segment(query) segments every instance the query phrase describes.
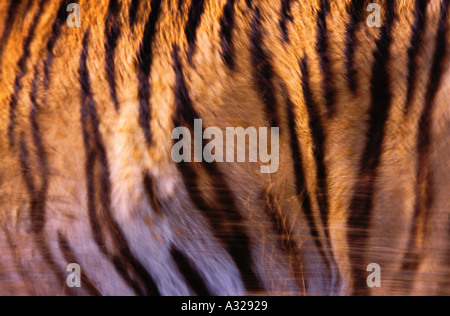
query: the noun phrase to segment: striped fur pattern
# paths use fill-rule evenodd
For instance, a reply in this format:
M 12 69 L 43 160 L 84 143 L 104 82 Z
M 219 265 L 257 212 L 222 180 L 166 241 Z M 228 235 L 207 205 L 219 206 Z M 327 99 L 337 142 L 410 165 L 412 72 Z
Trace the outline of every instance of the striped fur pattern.
M 337 295 L 450 294 L 450 71 L 450 0 L 380 0 L 382 27 L 373 29 L 366 24 L 368 1 L 292 0 L 121 0 L 77 1 L 23 0 L 0 2 L 0 294 L 61 295 L 237 295 L 246 294 Z M 202 118 L 205 126 L 230 127 L 280 127 L 280 168 L 276 174 L 262 175 L 256 163 L 174 163 L 170 157 L 173 127 L 183 126 L 193 130 L 194 119 Z M 66 287 L 66 266 L 75 262 L 82 267 L 82 288 Z M 367 287 L 367 264 L 376 263 L 382 267 L 382 288 Z M 72 1 L 81 6 L 81 28 L 68 28 L 66 7 Z

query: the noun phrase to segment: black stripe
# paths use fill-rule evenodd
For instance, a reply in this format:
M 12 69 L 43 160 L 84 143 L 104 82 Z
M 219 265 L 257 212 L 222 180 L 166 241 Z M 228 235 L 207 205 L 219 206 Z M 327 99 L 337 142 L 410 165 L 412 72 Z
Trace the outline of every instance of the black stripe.
M 363 154 L 361 157 L 359 178 L 354 187 L 354 192 L 350 208 L 350 212 L 348 222 L 348 238 L 350 245 L 350 255 L 353 274 L 354 286 L 353 291 L 358 294 L 366 294 L 368 290 L 366 282 L 366 276 L 364 256 L 363 248 L 367 245 L 368 233 L 372 212 L 375 187 L 379 165 L 381 161 L 382 149 L 385 133 L 385 128 L 387 121 L 391 104 L 390 78 L 388 70 L 388 64 L 390 56 L 389 48 L 392 42 L 392 33 L 395 17 L 395 1 L 387 1 L 386 21 L 381 31 L 380 37 L 375 44 L 377 48 L 374 54 L 374 61 L 372 70 L 371 87 L 371 106 L 369 110 L 369 127 L 367 133 L 367 140 Z
M 117 42 L 119 38 L 121 33 L 119 20 L 117 16 L 119 13 L 119 6 L 117 0 L 110 0 L 106 17 L 105 26 L 105 68 L 110 91 L 110 94 L 117 112 L 119 109 L 119 102 L 117 96 L 116 86 L 115 71 L 115 63 L 114 58 L 115 54 L 115 50 L 117 46 Z
M 443 76 L 444 64 L 448 57 L 449 52 L 447 43 L 447 39 L 449 31 L 449 14 L 450 0 L 443 0 L 441 7 L 441 11 L 433 61 L 427 91 L 425 97 L 425 107 L 419 123 L 418 148 L 417 152 L 418 156 L 419 167 L 417 181 L 420 185 L 422 181 L 432 187 L 431 183 L 427 181 L 427 170 L 428 161 L 431 151 L 431 144 L 432 116 L 435 103 L 435 99 L 442 82 Z M 430 201 L 430 205 L 426 205 L 424 210 L 428 212 L 431 208 L 432 201 Z M 429 195 L 430 199 L 433 195 Z
M 223 174 L 216 163 L 209 164 L 205 162 L 201 165 L 214 183 L 216 207 L 210 206 L 207 201 L 202 197 L 203 193 L 200 188 L 200 178 L 194 169 L 193 164 L 187 163 L 176 164 L 182 176 L 186 188 L 192 202 L 208 221 L 216 237 L 230 254 L 241 274 L 242 279 L 248 291 L 253 292 L 259 292 L 263 289 L 259 279 L 253 270 L 254 266 L 251 251 L 251 243 L 245 227 L 244 220 L 239 211 L 232 192 Z M 175 44 L 173 52 L 173 65 L 176 76 L 175 92 L 176 108 L 174 120 L 174 126 L 185 126 L 193 130 L 194 120 L 200 118 L 193 105 L 188 92 L 182 68 L 178 47 Z
M 189 286 L 197 295 L 202 296 L 212 296 L 203 280 L 191 261 L 180 251 L 174 247 L 172 247 L 170 252 L 172 257 L 176 264 L 180 272 L 183 276 Z
M 192 0 L 191 6 L 190 6 L 188 14 L 188 20 L 185 29 L 185 33 L 188 45 L 188 60 L 190 65 L 193 66 L 193 56 L 196 50 L 197 30 L 200 24 L 201 18 L 204 12 L 205 6 L 205 0 Z
M 42 211 L 45 206 L 45 200 L 40 202 L 41 193 L 37 188 L 34 180 L 30 163 L 30 156 L 25 139 L 25 135 L 22 133 L 20 141 L 20 150 L 19 159 L 23 178 L 28 191 L 30 202 L 29 210 L 31 222 L 31 231 L 34 237 L 34 242 L 45 263 L 49 266 L 50 269 L 55 275 L 61 285 L 65 284 L 65 279 L 63 273 L 53 259 L 51 251 L 47 243 L 45 231 L 44 233 L 45 220 L 42 216 Z
M 44 5 L 46 4 L 48 0 L 41 0 L 39 4 L 38 3 L 38 8 L 33 18 L 33 22 L 30 27 L 27 36 L 24 41 L 23 46 L 23 53 L 17 64 L 18 71 L 15 78 L 14 87 L 14 91 L 10 98 L 10 121 L 8 127 L 8 134 L 9 138 L 10 146 L 14 146 L 15 140 L 15 123 L 17 106 L 18 104 L 19 94 L 22 88 L 22 78 L 26 75 L 27 71 L 27 63 L 30 56 L 30 47 L 31 43 L 34 38 L 36 28 L 40 20 L 43 10 Z
M 411 106 L 414 89 L 415 89 L 417 80 L 416 76 L 417 68 L 417 58 L 423 43 L 423 36 L 425 31 L 426 19 L 427 14 L 426 10 L 429 0 L 416 0 L 416 15 L 414 24 L 412 30 L 412 34 L 410 46 L 408 50 L 408 79 L 407 98 L 405 108 L 405 112 L 408 112 Z
M 46 202 L 49 183 L 49 171 L 47 155 L 43 144 L 42 135 L 38 121 L 39 106 L 37 102 L 37 94 L 39 73 L 37 65 L 35 68 L 35 74 L 32 85 L 32 89 L 30 94 L 31 108 L 30 115 L 31 133 L 39 162 L 39 175 L 41 179 L 41 186 L 39 190 L 34 190 L 34 199 L 35 209 L 33 210 L 32 223 L 32 231 L 35 233 L 41 233 L 44 227 L 46 216 Z
M 20 142 L 20 151 L 19 158 L 23 177 L 27 188 L 30 201 L 29 211 L 29 215 L 31 223 L 31 231 L 34 236 L 34 241 L 38 248 L 44 260 L 54 273 L 61 284 L 64 284 L 64 276 L 57 266 L 53 259 L 49 248 L 46 242 L 46 237 L 44 231 L 46 220 L 46 205 L 47 199 L 49 170 L 47 160 L 47 156 L 43 146 L 42 135 L 37 120 L 38 109 L 37 94 L 39 73 L 37 65 L 34 70 L 34 77 L 30 94 L 31 107 L 30 116 L 31 133 L 36 152 L 39 167 L 36 169 L 32 168 L 30 164 L 30 154 L 27 147 L 24 134 L 22 134 Z M 37 186 L 32 173 L 34 169 L 40 177 L 40 187 Z
M 55 19 L 52 25 L 52 32 L 50 37 L 47 43 L 47 52 L 46 57 L 44 61 L 44 86 L 46 90 L 49 88 L 50 80 L 50 70 L 53 63 L 54 57 L 54 48 L 57 42 L 57 41 L 61 34 L 61 28 L 65 25 L 67 16 L 67 11 L 66 13 L 67 6 L 71 3 L 77 3 L 79 0 L 62 0 Z
M 160 202 L 157 198 L 155 192 L 155 185 L 152 177 L 147 173 L 144 176 L 143 184 L 146 194 L 151 206 L 153 211 L 159 216 L 163 216 L 162 208 Z
M 254 0 L 246 0 L 245 3 L 246 1 L 246 5 L 248 9 L 252 9 L 252 3 L 253 5 L 252 1 Z
M 234 69 L 235 64 L 234 47 L 232 39 L 232 35 L 235 24 L 235 0 L 228 0 L 224 7 L 223 14 L 220 23 L 221 28 L 220 29 L 221 44 L 222 52 L 222 56 L 226 64 L 230 69 Z
M 297 197 L 300 202 L 307 221 L 310 233 L 321 257 L 326 266 L 326 271 L 331 279 L 331 264 L 326 254 L 325 248 L 321 240 L 321 239 L 312 210 L 311 199 L 310 194 L 308 193 L 305 175 L 303 168 L 304 163 L 299 144 L 297 132 L 296 116 L 294 110 L 294 105 L 289 98 L 286 101 L 288 120 L 288 124 L 290 135 L 290 142 L 292 158 L 294 165 L 295 184 Z
M 345 61 L 347 72 L 347 76 L 350 90 L 354 93 L 358 90 L 357 72 L 354 61 L 355 55 L 355 51 L 356 33 L 362 21 L 364 16 L 363 11 L 364 5 L 364 1 L 360 0 L 352 0 L 349 11 L 349 23 L 347 24 L 345 40 L 346 47 L 345 48 Z
M 60 282 L 62 282 L 64 278 L 63 274 L 57 269 L 52 257 L 50 257 L 50 251 L 47 246 L 44 246 L 45 242 L 44 230 L 46 219 L 46 209 L 47 197 L 49 186 L 49 168 L 47 154 L 44 147 L 43 138 L 38 121 L 38 117 L 40 109 L 37 98 L 38 98 L 38 79 L 40 74 L 37 65 L 34 69 L 35 73 L 32 85 L 32 89 L 30 94 L 31 108 L 30 115 L 31 133 L 38 160 L 40 183 L 40 188 L 34 187 L 32 192 L 30 215 L 32 226 L 32 232 L 38 236 L 35 241 L 40 245 L 41 251 L 45 257 L 45 253 L 49 254 L 46 258 L 47 263 L 54 269 Z
M 330 6 L 328 0 L 321 0 L 320 5 L 320 10 L 317 16 L 317 40 L 316 49 L 319 56 L 320 61 L 320 65 L 323 75 L 322 87 L 324 91 L 325 100 L 327 108 L 332 111 L 335 103 L 335 90 L 328 51 L 329 38 L 328 33 L 327 23 L 326 19 L 330 11 Z
M 254 78 L 257 90 L 266 108 L 266 113 L 271 127 L 280 127 L 277 112 L 277 100 L 275 95 L 274 72 L 272 65 L 269 58 L 263 48 L 263 37 L 261 27 L 261 21 L 260 12 L 257 7 L 255 10 L 254 18 L 251 25 L 251 29 L 250 48 L 252 65 L 253 65 Z
M 302 256 L 299 250 L 299 246 L 291 235 L 292 235 L 288 230 L 287 223 L 288 219 L 284 216 L 282 211 L 276 201 L 275 196 L 268 192 L 263 192 L 261 196 L 262 201 L 265 201 L 264 208 L 266 214 L 273 226 L 273 230 L 279 238 L 279 243 L 290 263 L 290 267 L 300 290 L 308 288 L 307 280 L 304 278 L 303 269 L 303 263 Z
M 11 0 L 9 6 L 7 17 L 0 41 L 0 74 L 1 72 L 1 65 L 3 58 L 3 53 L 6 45 L 7 45 L 12 29 L 13 24 L 15 20 L 15 17 L 18 11 L 18 7 L 19 7 L 22 1 L 20 0 Z
M 88 49 L 89 31 L 87 31 L 83 39 L 83 48 L 80 62 L 79 77 L 81 88 L 81 117 L 83 137 L 86 149 L 86 174 L 88 198 L 88 207 L 91 229 L 93 233 L 95 242 L 97 243 L 104 254 L 108 253 L 105 243 L 99 219 L 98 221 L 95 200 L 95 191 L 94 176 L 93 172 L 97 155 L 95 145 L 95 141 L 91 139 L 92 127 L 93 122 L 90 122 L 90 104 L 91 100 L 90 81 L 87 66 Z
M 147 144 L 150 145 L 152 140 L 151 128 L 150 124 L 151 120 L 150 95 L 150 75 L 153 59 L 153 40 L 156 32 L 156 28 L 161 6 L 161 0 L 152 0 L 151 7 L 151 11 L 146 24 L 142 41 L 138 54 L 138 64 L 139 72 L 138 76 L 139 84 L 138 90 L 140 102 L 139 119 L 139 123 L 143 130 Z
M 434 191 L 433 175 L 429 161 L 431 153 L 432 129 L 432 121 L 436 95 L 442 82 L 444 66 L 445 60 L 449 54 L 447 42 L 447 37 L 449 30 L 449 8 L 450 0 L 444 0 L 441 5 L 441 10 L 438 29 L 436 39 L 435 51 L 427 89 L 425 97 L 425 106 L 419 122 L 417 144 L 417 163 L 418 161 L 416 192 L 415 210 L 409 243 L 409 247 L 403 262 L 403 269 L 416 273 L 421 260 L 421 256 L 417 238 L 420 232 L 419 219 L 426 231 L 427 230 L 431 215 L 431 211 L 433 207 L 435 190 Z
M 138 0 L 132 0 L 129 10 L 129 23 L 130 29 L 133 29 L 134 25 L 135 25 L 139 7 L 140 1 Z
M 64 259 L 68 264 L 80 262 L 76 258 L 75 254 L 68 241 L 62 233 L 58 231 L 58 241 L 59 247 Z M 82 288 L 86 290 L 91 296 L 103 296 L 100 291 L 86 275 L 85 273 L 81 273 Z
M 117 270 L 128 284 L 135 290 L 137 294 L 159 295 L 159 291 L 155 283 L 149 274 L 139 261 L 133 256 L 122 231 L 120 227 L 113 217 L 111 210 L 111 188 L 109 168 L 106 150 L 103 143 L 99 128 L 99 120 L 96 108 L 96 104 L 93 98 L 87 65 L 89 35 L 91 31 L 87 30 L 83 39 L 83 47 L 80 62 L 79 77 L 81 88 L 81 122 L 86 154 L 86 175 L 88 203 L 88 210 L 91 228 L 95 240 L 101 251 L 111 259 Z M 113 242 L 117 255 L 110 253 L 106 246 L 104 233 L 102 229 L 102 224 L 106 226 Z M 144 286 L 145 292 L 140 288 Z
M 210 206 L 202 196 L 204 194 L 200 188 L 200 181 L 199 177 L 192 166 L 188 163 L 180 163 L 177 166 L 182 176 L 184 184 L 195 207 L 204 215 L 216 237 L 228 252 L 232 258 L 240 272 L 241 278 L 247 290 L 251 293 L 260 293 L 263 289 L 258 277 L 253 270 L 255 268 L 251 252 L 250 240 L 246 232 L 242 217 L 237 210 L 231 191 L 226 182 L 224 176 L 220 172 L 217 166 L 211 165 L 210 172 L 214 178 L 215 188 L 215 193 L 217 196 L 216 207 Z M 175 123 L 179 126 L 179 122 Z
M 294 22 L 294 19 L 291 12 L 291 8 L 292 2 L 294 0 L 282 0 L 281 3 L 281 8 L 279 25 L 282 37 L 282 38 L 286 43 L 290 42 L 288 34 L 287 25 L 288 22 Z
M 307 56 L 301 60 L 300 66 L 302 75 L 302 86 L 304 98 L 309 120 L 309 126 L 311 133 L 314 148 L 313 151 L 317 167 L 317 178 L 318 186 L 317 191 L 319 205 L 321 212 L 322 223 L 324 227 L 324 231 L 328 240 L 329 238 L 329 221 L 328 194 L 327 173 L 325 163 L 325 134 L 322 125 L 318 107 L 313 98 L 310 83 L 310 79 Z
M 34 197 L 36 189 L 35 188 L 35 182 L 32 173 L 32 168 L 29 162 L 29 152 L 25 141 L 25 137 L 22 133 L 21 138 L 20 147 L 19 160 L 21 168 L 23 178 L 29 194 L 30 198 L 30 213 L 29 215 L 33 220 L 34 216 L 33 212 L 34 210 L 34 204 L 35 200 Z M 36 231 L 32 229 L 33 232 L 38 233 L 43 230 Z M 32 227 L 36 226 L 33 222 Z

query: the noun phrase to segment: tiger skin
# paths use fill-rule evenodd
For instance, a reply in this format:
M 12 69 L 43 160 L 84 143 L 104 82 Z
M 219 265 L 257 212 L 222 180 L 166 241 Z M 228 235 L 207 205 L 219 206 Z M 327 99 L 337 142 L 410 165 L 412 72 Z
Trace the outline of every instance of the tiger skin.
M 121 0 L 77 1 L 81 10 L 81 27 L 67 27 L 69 1 L 32 0 L 0 2 L 0 295 L 450 295 L 450 137 L 449 0 L 377 1 L 381 9 L 381 27 L 367 25 L 369 1 L 213 0 Z M 201 118 L 205 127 L 280 127 L 280 165 L 277 174 L 260 174 L 260 163 L 173 163 L 171 131 L 179 125 L 192 129 L 193 120 Z M 68 288 L 66 266 L 77 262 L 82 268 L 82 288 Z M 368 264 L 377 263 L 382 269 L 382 288 L 367 287 Z

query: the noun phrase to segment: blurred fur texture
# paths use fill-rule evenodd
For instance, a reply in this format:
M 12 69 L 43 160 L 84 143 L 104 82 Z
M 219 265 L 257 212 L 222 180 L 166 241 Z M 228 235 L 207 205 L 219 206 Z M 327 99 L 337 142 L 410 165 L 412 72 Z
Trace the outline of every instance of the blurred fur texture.
M 69 28 L 66 24 L 68 0 L 0 1 L 0 295 L 239 295 L 253 294 L 302 295 L 450 295 L 450 63 L 449 0 L 378 1 L 382 10 L 382 28 L 370 28 L 366 23 L 368 1 L 288 0 L 148 0 L 80 0 L 81 28 Z M 171 132 L 176 125 L 192 128 L 194 118 L 202 118 L 205 127 L 280 126 L 280 170 L 271 176 L 259 174 L 260 165 L 252 163 L 176 164 L 171 160 Z M 66 266 L 74 261 L 82 267 L 82 289 L 71 289 L 66 286 Z M 382 269 L 382 288 L 369 289 L 366 284 L 367 264 L 378 263 Z

